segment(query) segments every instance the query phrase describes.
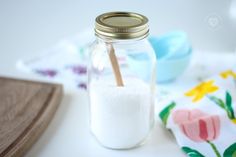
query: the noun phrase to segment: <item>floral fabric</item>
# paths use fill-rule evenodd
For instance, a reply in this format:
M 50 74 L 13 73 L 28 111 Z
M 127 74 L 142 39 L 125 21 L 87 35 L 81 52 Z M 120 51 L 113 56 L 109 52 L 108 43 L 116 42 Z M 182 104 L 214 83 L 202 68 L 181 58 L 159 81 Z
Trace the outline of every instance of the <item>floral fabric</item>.
M 80 89 L 86 89 L 87 75 L 88 54 L 88 50 L 89 46 L 94 39 L 94 35 L 92 29 L 88 29 L 78 34 L 73 37 L 66 39 L 62 40 L 56 44 L 51 47 L 41 52 L 39 56 L 34 56 L 22 59 L 17 62 L 17 68 L 21 70 L 35 74 L 49 80 L 50 81 L 62 83 L 66 85 Z
M 178 143 L 183 151 L 190 157 L 236 157 L 236 84 L 236 70 L 231 70 L 231 69 L 222 72 L 218 75 L 201 82 L 184 93 L 183 92 L 182 97 L 178 98 L 167 105 L 164 108 L 159 115 L 164 125 L 173 132 Z

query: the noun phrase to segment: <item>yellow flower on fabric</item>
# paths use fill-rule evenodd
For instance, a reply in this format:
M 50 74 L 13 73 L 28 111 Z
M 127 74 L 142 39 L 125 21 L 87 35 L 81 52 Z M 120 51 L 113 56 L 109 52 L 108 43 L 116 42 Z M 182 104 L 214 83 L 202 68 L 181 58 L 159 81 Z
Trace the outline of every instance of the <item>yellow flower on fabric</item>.
M 231 70 L 226 70 L 228 71 L 225 71 L 220 74 L 222 78 L 226 79 L 230 76 L 232 76 L 235 80 L 236 78 L 236 73 Z
M 232 119 L 231 121 L 235 124 L 236 124 L 236 119 Z
M 207 94 L 212 93 L 218 90 L 219 89 L 218 87 L 214 85 L 214 80 L 210 80 L 210 81 L 203 82 L 198 85 L 189 91 L 184 94 L 187 96 L 192 97 L 192 96 L 194 97 L 192 101 L 195 102 L 199 101 L 200 100 Z

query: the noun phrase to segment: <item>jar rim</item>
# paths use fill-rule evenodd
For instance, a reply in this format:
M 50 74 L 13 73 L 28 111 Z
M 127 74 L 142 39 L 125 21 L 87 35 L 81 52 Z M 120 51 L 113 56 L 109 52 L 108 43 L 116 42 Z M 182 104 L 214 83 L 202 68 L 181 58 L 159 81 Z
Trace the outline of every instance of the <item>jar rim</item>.
M 148 18 L 140 14 L 131 12 L 109 12 L 100 15 L 96 18 L 95 23 L 95 35 L 103 39 L 124 39 L 145 38 L 149 33 Z

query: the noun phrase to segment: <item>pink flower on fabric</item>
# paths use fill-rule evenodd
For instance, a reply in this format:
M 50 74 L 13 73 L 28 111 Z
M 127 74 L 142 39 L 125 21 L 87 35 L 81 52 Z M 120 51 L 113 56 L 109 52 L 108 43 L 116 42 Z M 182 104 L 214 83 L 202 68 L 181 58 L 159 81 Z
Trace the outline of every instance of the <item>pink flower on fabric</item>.
M 173 114 L 172 116 L 175 123 L 178 124 L 182 132 L 190 139 L 196 142 L 212 141 L 218 137 L 220 132 L 220 121 L 219 116 L 215 115 L 209 115 L 197 109 L 189 110 L 185 109 L 187 110 L 181 109 L 183 110 L 176 110 Z

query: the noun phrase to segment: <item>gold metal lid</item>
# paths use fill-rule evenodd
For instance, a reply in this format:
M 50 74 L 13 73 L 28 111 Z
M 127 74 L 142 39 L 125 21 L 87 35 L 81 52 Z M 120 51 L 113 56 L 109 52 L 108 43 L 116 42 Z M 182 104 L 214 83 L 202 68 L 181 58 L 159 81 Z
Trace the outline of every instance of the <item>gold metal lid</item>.
M 98 37 L 108 39 L 126 39 L 143 38 L 147 36 L 149 32 L 148 21 L 148 19 L 144 16 L 140 14 L 129 12 L 108 12 L 110 13 L 105 13 L 101 15 L 96 18 L 95 29 L 95 33 Z

